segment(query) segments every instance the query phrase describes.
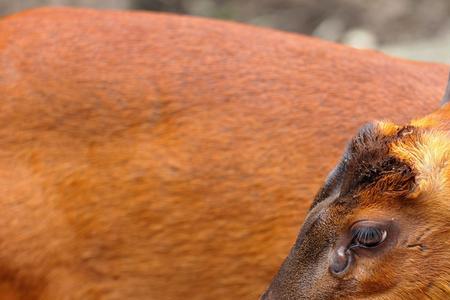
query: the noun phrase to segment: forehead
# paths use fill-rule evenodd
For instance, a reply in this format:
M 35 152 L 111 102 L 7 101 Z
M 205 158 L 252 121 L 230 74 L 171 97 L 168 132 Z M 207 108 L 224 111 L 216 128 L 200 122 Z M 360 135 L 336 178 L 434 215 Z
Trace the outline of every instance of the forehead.
M 405 195 L 411 192 L 415 182 L 415 172 L 411 162 L 403 158 L 392 150 L 401 144 L 414 144 L 420 137 L 420 133 L 418 128 L 411 126 L 405 126 L 401 127 L 387 123 L 380 123 L 374 124 L 370 123 L 362 127 L 353 139 L 349 143 L 341 161 L 335 169 L 330 175 L 322 189 L 317 195 L 313 205 L 314 206 L 324 200 L 332 197 L 339 201 L 351 201 L 364 193 L 367 195 L 379 195 L 385 193 L 398 196 Z

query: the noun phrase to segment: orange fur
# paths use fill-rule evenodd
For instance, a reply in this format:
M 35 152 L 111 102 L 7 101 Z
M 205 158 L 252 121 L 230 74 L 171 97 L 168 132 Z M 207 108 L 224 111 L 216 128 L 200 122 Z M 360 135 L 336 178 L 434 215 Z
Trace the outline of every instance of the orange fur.
M 396 124 L 386 121 L 381 121 L 376 123 L 378 130 L 379 128 L 380 133 L 386 136 L 391 136 L 395 134 L 398 130 L 399 128 Z
M 450 107 L 446 106 L 426 117 L 440 122 L 431 128 L 428 122 L 417 122 L 425 127 L 399 126 L 385 122 L 373 123 L 362 128 L 350 143 L 344 157 L 318 194 L 292 249 L 267 291 L 261 299 L 273 300 L 324 299 L 367 299 L 380 300 L 415 299 L 446 299 L 450 297 L 450 182 L 450 139 L 448 122 Z M 352 228 L 362 222 L 385 224 L 385 239 L 378 244 L 366 245 L 360 243 Z M 340 262 L 346 262 L 345 268 L 337 275 L 333 268 Z M 335 259 L 339 254 L 341 260 Z
M 0 21 L 0 208 L 0 295 L 13 299 L 255 299 L 261 293 L 287 252 L 317 189 L 328 171 L 337 160 L 348 137 L 365 121 L 382 117 L 403 121 L 437 107 L 448 66 L 410 62 L 388 57 L 372 51 L 361 51 L 296 35 L 225 22 L 161 14 L 62 9 L 39 9 L 8 17 Z

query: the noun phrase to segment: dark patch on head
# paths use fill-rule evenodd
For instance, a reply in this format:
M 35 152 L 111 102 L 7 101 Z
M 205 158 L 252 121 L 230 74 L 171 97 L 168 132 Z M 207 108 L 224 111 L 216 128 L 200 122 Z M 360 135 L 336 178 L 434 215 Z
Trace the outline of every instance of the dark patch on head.
M 412 191 L 415 177 L 412 169 L 407 163 L 389 154 L 389 148 L 392 143 L 397 140 L 402 139 L 417 132 L 417 128 L 410 126 L 406 126 L 399 129 L 396 134 L 387 136 L 381 134 L 373 124 L 367 124 L 360 129 L 358 133 L 349 143 L 342 159 L 338 165 L 331 173 L 323 187 L 316 196 L 312 207 L 313 207 L 328 197 L 333 193 L 336 193 L 337 199 L 345 200 L 353 199 L 362 190 L 370 186 L 375 188 L 378 193 L 386 192 L 402 194 L 406 194 Z

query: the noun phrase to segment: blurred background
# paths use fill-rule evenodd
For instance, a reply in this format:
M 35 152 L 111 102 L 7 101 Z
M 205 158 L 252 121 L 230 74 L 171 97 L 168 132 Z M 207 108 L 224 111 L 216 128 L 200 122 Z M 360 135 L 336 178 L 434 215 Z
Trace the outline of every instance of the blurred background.
M 392 55 L 418 60 L 450 63 L 450 0 L 98 0 L 0 0 L 0 15 L 4 15 L 34 7 L 54 5 L 79 6 L 106 9 L 134 9 L 170 12 L 236 21 L 310 35 L 360 48 L 370 48 L 377 49 Z

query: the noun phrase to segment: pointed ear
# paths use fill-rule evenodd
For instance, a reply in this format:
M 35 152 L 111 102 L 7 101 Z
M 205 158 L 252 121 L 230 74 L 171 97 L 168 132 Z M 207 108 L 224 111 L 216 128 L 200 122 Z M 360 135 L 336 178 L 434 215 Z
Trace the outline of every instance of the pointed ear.
M 444 95 L 441 101 L 441 105 L 443 105 L 449 102 L 450 102 L 450 75 L 449 73 L 449 78 L 447 84 L 446 90 Z

